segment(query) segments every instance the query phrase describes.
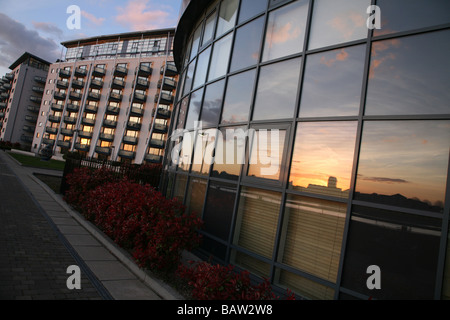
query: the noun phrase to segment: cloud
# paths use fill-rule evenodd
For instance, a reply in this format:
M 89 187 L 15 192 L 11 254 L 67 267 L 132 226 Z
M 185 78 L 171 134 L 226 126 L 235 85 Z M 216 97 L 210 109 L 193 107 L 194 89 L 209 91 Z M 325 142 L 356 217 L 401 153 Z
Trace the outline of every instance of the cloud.
M 8 16 L 0 12 L 0 66 L 8 67 L 21 56 L 24 52 L 28 52 L 48 61 L 53 62 L 60 58 L 61 48 L 53 39 L 42 37 L 37 31 L 28 29 L 21 23 L 12 19 Z M 54 32 L 56 32 L 56 29 L 52 29 L 51 26 L 47 26 Z M 43 29 L 43 24 L 39 26 Z
M 402 179 L 397 179 L 382 177 L 363 177 L 360 175 L 358 176 L 362 177 L 362 180 L 373 182 L 378 182 L 392 184 L 396 184 L 394 183 L 401 184 L 406 184 L 410 183 L 409 181 Z
M 169 13 L 165 11 L 159 10 L 154 10 L 149 4 L 149 0 L 129 0 L 125 8 L 119 7 L 116 9 L 121 13 L 114 18 L 118 23 L 125 27 L 129 28 L 133 31 L 147 30 L 165 28 L 171 26 L 176 22 L 168 21 Z
M 336 54 L 335 58 L 328 59 L 328 60 L 323 56 L 321 57 L 320 62 L 322 64 L 324 64 L 330 67 L 337 61 L 345 61 L 347 60 L 349 55 L 347 51 L 344 50 L 346 49 L 340 49 Z
M 82 16 L 87 19 L 93 24 L 96 26 L 98 26 L 102 25 L 105 20 L 105 18 L 98 18 L 92 14 L 82 10 L 81 13 Z
M 32 23 L 35 28 L 36 29 L 48 34 L 53 35 L 60 39 L 63 37 L 63 31 L 58 27 L 55 24 L 46 22 L 39 22 L 33 21 Z

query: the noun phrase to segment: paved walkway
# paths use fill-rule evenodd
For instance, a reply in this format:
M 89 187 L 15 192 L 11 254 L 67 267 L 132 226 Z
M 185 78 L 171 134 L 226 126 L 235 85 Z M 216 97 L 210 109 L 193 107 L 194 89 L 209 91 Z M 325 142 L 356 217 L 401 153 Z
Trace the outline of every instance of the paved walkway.
M 62 176 L 62 172 L 31 168 L 22 166 L 4 151 L 0 151 L 0 300 L 34 299 L 45 300 L 92 300 L 179 300 L 184 298 L 171 288 L 137 267 L 128 254 L 119 248 L 79 214 L 71 209 L 63 200 L 32 173 L 39 173 Z M 81 289 L 68 289 L 66 282 L 72 274 L 67 272 L 67 267 L 77 265 L 81 271 Z

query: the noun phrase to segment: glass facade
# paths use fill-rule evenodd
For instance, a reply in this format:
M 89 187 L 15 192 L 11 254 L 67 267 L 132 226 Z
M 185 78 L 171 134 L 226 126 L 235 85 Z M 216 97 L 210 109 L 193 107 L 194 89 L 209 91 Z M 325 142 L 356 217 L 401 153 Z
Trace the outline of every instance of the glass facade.
M 450 251 L 449 247 L 450 191 L 450 90 L 450 21 L 448 0 L 404 0 L 313 0 L 281 1 L 223 0 L 210 2 L 203 12 L 190 13 L 179 20 L 197 21 L 190 28 L 177 31 L 176 37 L 186 39 L 176 58 L 181 79 L 175 111 L 179 123 L 172 128 L 182 132 L 183 139 L 173 140 L 171 150 L 182 162 L 175 165 L 166 159 L 167 178 L 161 186 L 167 197 L 176 197 L 204 220 L 203 243 L 196 253 L 224 264 L 231 263 L 260 277 L 266 277 L 279 292 L 288 288 L 306 299 L 450 299 Z M 378 5 L 381 9 L 381 29 L 368 29 L 369 5 Z M 373 289 L 368 283 L 372 265 L 379 266 L 382 289 Z

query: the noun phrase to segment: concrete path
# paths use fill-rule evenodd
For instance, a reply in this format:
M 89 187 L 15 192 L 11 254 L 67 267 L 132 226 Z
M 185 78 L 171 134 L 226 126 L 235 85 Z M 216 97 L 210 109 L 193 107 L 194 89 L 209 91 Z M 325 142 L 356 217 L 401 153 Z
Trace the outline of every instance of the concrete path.
M 67 205 L 60 195 L 56 194 L 33 174 L 38 173 L 61 176 L 62 172 L 25 167 L 3 151 L 0 151 L 0 299 L 27 299 L 58 300 L 62 299 L 143 300 L 180 300 L 184 299 L 175 290 L 138 268 L 129 255 L 119 248 L 94 226 Z M 68 290 L 66 282 L 73 273 L 67 273 L 67 268 L 74 265 L 81 269 L 81 289 Z

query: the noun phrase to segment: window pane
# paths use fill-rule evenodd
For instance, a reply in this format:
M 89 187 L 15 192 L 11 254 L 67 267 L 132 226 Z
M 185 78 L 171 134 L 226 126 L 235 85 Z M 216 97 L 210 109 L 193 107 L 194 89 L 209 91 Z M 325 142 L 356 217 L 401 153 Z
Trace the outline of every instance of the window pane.
M 177 199 L 182 202 L 184 201 L 184 197 L 187 183 L 187 176 L 183 175 L 177 175 L 174 189 L 174 193 L 173 197 Z
M 267 6 L 267 0 L 241 0 L 241 5 L 239 17 L 239 22 L 242 22 L 266 10 Z
M 341 198 L 347 198 L 349 194 L 350 182 L 352 170 L 356 137 L 357 122 L 312 122 L 310 123 L 301 123 L 298 125 L 293 154 L 292 161 L 291 171 L 289 179 L 289 187 L 292 189 L 315 194 L 323 194 Z
M 448 58 L 450 50 L 450 30 L 443 31 L 381 41 L 373 43 L 372 50 L 372 59 L 370 69 L 366 107 L 366 115 L 380 115 L 427 114 L 450 114 L 450 93 L 448 89 L 450 85 L 450 62 Z
M 446 255 L 446 259 L 445 266 L 443 283 L 442 296 L 442 300 L 450 300 L 450 232 L 448 232 L 447 239 Z M 450 224 L 448 229 L 450 230 Z
M 287 5 L 270 13 L 268 21 L 263 56 L 263 61 L 266 61 L 301 52 L 303 49 L 304 36 L 305 32 L 308 9 L 308 1 L 300 0 L 288 5 Z
M 210 167 L 213 161 L 213 153 L 215 145 L 216 133 L 217 135 L 216 129 L 206 130 L 207 131 L 202 130 L 198 131 L 195 143 L 193 162 L 191 170 L 195 173 L 205 175 L 209 175 Z
M 450 133 L 450 121 L 385 121 L 381 122 L 365 122 L 363 131 L 355 198 L 361 200 L 417 209 L 439 212 L 443 211 L 446 184 L 449 161 Z
M 216 38 L 223 34 L 227 31 L 234 27 L 236 20 L 237 13 L 237 9 L 239 4 L 239 0 L 230 0 L 228 1 L 223 1 L 221 5 L 217 30 Z
M 365 46 L 355 46 L 311 55 L 306 58 L 306 68 L 302 91 L 302 95 L 300 107 L 300 117 L 341 116 L 359 115 L 360 101 L 364 70 L 365 50 Z
M 264 257 L 271 259 L 272 257 L 278 221 L 280 207 L 281 197 L 280 193 L 247 187 L 243 187 L 241 192 L 234 239 L 234 244 L 238 245 Z
M 195 31 L 193 38 L 192 48 L 191 51 L 190 60 L 191 60 L 197 55 L 200 42 L 200 38 L 202 30 L 202 25 L 201 23 Z
M 230 56 L 231 45 L 232 41 L 232 34 L 231 34 L 214 43 L 214 47 L 209 73 L 208 80 L 212 80 L 226 74 L 228 69 L 228 64 Z
M 381 9 L 381 29 L 374 29 L 374 36 L 409 30 L 422 28 L 430 26 L 445 24 L 450 21 L 450 2 L 447 0 L 378 0 L 377 4 Z
M 204 89 L 202 88 L 192 93 L 191 96 L 189 106 L 188 114 L 186 122 L 186 129 L 193 129 L 195 125 L 195 122 L 199 120 L 199 118 L 201 107 Z
M 270 274 L 270 270 L 271 268 L 269 264 L 262 261 L 254 257 L 238 251 L 233 249 L 231 255 L 231 263 L 244 269 L 249 271 L 254 274 L 259 275 L 257 276 L 268 278 Z
M 366 22 L 368 18 L 367 9 L 371 4 L 371 0 L 361 0 L 357 1 L 351 0 L 316 0 L 314 4 L 309 43 L 309 49 L 313 49 L 351 41 L 366 38 L 368 33 Z
M 282 239 L 279 251 L 279 261 L 297 269 L 335 283 L 337 279 L 345 222 L 346 212 L 347 208 L 346 204 L 297 196 L 288 194 L 283 221 Z
M 247 133 L 244 127 L 235 127 L 233 128 L 221 129 L 220 134 L 217 138 L 217 144 L 215 150 L 215 155 L 212 174 L 213 177 L 217 177 L 225 179 L 238 180 L 242 166 L 244 162 L 245 150 L 245 144 Z
M 188 106 L 189 96 L 188 96 L 184 98 L 179 105 L 179 112 L 177 125 L 177 129 L 184 129 L 185 127 L 185 123 L 188 110 Z
M 215 25 L 216 15 L 215 10 L 207 19 L 205 24 L 204 37 L 203 35 L 202 45 L 206 44 L 207 42 L 211 40 L 214 34 L 214 29 Z
M 286 134 L 286 130 L 271 129 L 273 130 L 260 129 L 260 130 L 252 131 L 250 135 L 250 152 L 248 176 L 274 180 L 280 180 L 281 166 L 283 158 Z
M 301 58 L 292 59 L 262 67 L 260 72 L 257 92 L 254 109 L 253 120 L 281 119 L 286 118 L 292 118 L 294 114 L 300 72 Z M 273 111 L 276 105 L 276 112 Z
M 203 217 L 204 224 L 203 229 L 212 235 L 224 240 L 228 240 L 230 232 L 232 218 L 237 191 L 235 185 L 211 182 L 208 190 L 208 194 Z
M 238 74 L 228 78 L 228 84 L 224 103 L 221 121 L 222 124 L 227 124 L 248 121 L 255 80 L 256 70 L 254 69 L 249 71 Z
M 209 127 L 218 125 L 219 117 L 221 112 L 223 97 L 225 80 L 221 80 L 207 86 L 203 103 L 201 114 L 202 127 Z
M 198 60 L 197 69 L 195 73 L 195 77 L 193 87 L 194 89 L 204 84 L 205 82 L 208 69 L 208 65 L 211 51 L 211 47 L 209 47 L 209 48 L 202 52 L 199 56 Z
M 434 295 L 437 265 L 441 232 L 441 220 L 415 215 L 410 215 L 373 208 L 354 206 L 349 228 L 342 278 L 342 286 L 355 291 L 377 299 L 412 299 L 423 300 L 434 299 Z M 368 277 L 367 268 L 372 265 L 380 266 L 381 273 L 381 290 L 369 290 L 366 285 Z
M 178 169 L 181 171 L 189 171 L 191 165 L 194 142 L 194 133 L 192 132 L 188 132 L 184 133 L 182 142 L 179 145 L 180 150 L 179 150 Z
M 187 70 L 187 72 L 184 86 L 183 91 L 183 95 L 185 95 L 190 92 L 192 86 L 193 76 L 194 76 L 195 64 L 196 60 L 194 60 L 189 66 Z
M 191 177 L 188 188 L 188 193 L 186 201 L 186 212 L 191 214 L 195 214 L 199 217 L 201 217 L 206 192 L 207 180 Z
M 237 29 L 236 33 L 232 59 L 230 71 L 235 71 L 255 64 L 259 62 L 259 56 L 261 42 L 264 23 L 264 17 L 255 20 Z

